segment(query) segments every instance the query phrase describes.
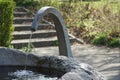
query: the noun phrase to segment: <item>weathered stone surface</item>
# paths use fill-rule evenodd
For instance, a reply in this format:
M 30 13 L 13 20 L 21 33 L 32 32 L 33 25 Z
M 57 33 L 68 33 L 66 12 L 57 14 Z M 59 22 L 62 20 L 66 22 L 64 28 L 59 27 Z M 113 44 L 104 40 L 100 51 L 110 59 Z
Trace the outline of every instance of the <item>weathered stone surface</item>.
M 96 71 L 89 65 L 81 62 L 73 58 L 69 58 L 62 56 L 37 56 L 33 54 L 28 54 L 17 50 L 6 48 L 0 47 L 0 66 L 24 66 L 22 65 L 33 66 L 39 67 L 50 68 L 55 69 L 64 73 L 66 73 L 58 80 L 105 80 L 105 79 L 101 74 Z M 27 57 L 27 62 L 26 59 L 26 55 Z

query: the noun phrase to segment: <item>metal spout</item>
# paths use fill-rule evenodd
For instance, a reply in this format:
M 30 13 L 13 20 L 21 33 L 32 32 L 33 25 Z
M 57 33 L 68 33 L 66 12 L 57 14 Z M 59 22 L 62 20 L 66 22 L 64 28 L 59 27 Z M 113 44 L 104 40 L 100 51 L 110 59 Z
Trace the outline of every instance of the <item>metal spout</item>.
M 59 50 L 59 54 L 65 56 L 69 57 L 73 57 L 71 50 L 70 43 L 70 41 L 68 35 L 67 29 L 63 19 L 59 11 L 53 7 L 47 6 L 48 7 L 44 7 L 39 10 L 35 16 L 34 20 L 33 21 L 31 29 L 32 31 L 36 31 L 38 27 L 38 21 L 42 19 L 43 19 L 44 16 L 48 14 L 49 14 L 54 22 L 57 35 L 58 41 Z

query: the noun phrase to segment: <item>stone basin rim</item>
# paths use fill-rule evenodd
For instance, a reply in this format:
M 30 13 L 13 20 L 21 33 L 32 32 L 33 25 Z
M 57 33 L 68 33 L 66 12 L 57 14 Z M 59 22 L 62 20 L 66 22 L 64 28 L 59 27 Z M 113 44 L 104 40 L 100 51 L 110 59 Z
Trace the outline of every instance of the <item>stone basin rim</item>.
M 89 65 L 78 60 L 73 58 L 68 58 L 64 56 L 40 56 L 33 54 L 29 54 L 15 49 L 11 49 L 4 47 L 0 47 L 0 66 L 21 66 L 25 65 L 33 67 L 32 66 L 47 68 L 51 68 L 54 69 L 58 71 L 64 72 L 66 74 L 62 74 L 64 75 L 58 80 L 106 80 L 100 73 L 95 70 L 94 69 L 94 68 Z M 26 56 L 28 56 L 27 65 L 25 62 Z

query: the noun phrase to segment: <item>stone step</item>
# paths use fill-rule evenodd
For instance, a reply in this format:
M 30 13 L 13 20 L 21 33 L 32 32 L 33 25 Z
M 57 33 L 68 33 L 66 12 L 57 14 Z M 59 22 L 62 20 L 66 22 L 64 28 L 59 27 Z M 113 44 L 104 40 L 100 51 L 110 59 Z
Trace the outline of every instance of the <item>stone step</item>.
M 35 48 L 38 47 L 43 47 L 52 46 L 56 46 L 55 41 L 56 43 L 57 37 L 52 37 L 50 38 L 42 38 L 32 39 L 31 42 L 34 46 Z M 27 47 L 28 43 L 29 43 L 29 39 L 24 39 L 20 40 L 13 40 L 11 43 L 14 47 L 18 49 L 18 48 Z
M 24 18 L 31 17 L 33 18 L 34 16 L 31 14 L 27 12 L 15 12 L 13 13 L 15 18 L 18 17 L 19 18 L 20 17 Z
M 15 10 L 13 11 L 22 12 L 26 12 L 26 10 L 22 7 L 15 7 Z
M 22 17 L 30 14 L 26 12 L 14 12 L 13 15 L 14 13 L 14 17 Z
M 14 16 L 15 16 L 14 20 L 15 32 L 13 33 L 14 37 L 14 39 L 11 43 L 14 47 L 15 48 L 19 49 L 24 47 L 28 47 L 27 46 L 29 42 L 29 39 L 31 31 L 30 28 L 32 24 L 33 19 L 33 15 L 31 16 L 30 14 L 30 18 L 27 12 L 24 8 L 18 7 L 16 9 L 16 12 L 14 12 Z M 46 47 L 50 47 L 57 46 L 58 44 L 56 33 L 56 32 L 53 27 L 48 24 L 42 23 L 44 24 L 39 24 L 39 26 L 36 32 L 35 31 L 32 37 L 32 40 L 31 41 L 35 48 L 39 48 L 44 47 L 42 48 Z M 70 39 L 71 45 L 74 41 L 75 43 L 75 38 L 70 37 Z
M 25 23 L 23 24 L 29 23 L 33 21 L 33 18 L 16 18 L 15 16 L 14 20 L 14 24 L 22 24 Z
M 32 38 L 41 38 L 52 37 L 56 35 L 56 31 L 54 30 L 39 30 L 35 32 L 34 32 L 32 36 Z M 12 34 L 14 35 L 14 40 L 21 39 L 29 39 L 31 33 L 30 29 L 29 31 L 16 31 Z
M 32 23 L 28 23 L 30 24 L 14 24 L 15 27 L 15 31 L 30 31 L 30 26 L 31 28 Z M 37 30 L 48 29 L 50 30 L 54 28 L 53 27 L 46 24 L 39 24 L 39 26 Z
M 58 44 L 57 38 L 55 35 L 54 37 L 48 38 L 42 38 L 32 39 L 31 42 L 34 46 L 36 48 L 40 47 L 44 47 L 57 46 Z M 24 47 L 28 47 L 27 46 L 30 40 L 28 39 L 23 39 L 21 40 L 13 40 L 11 43 L 12 46 L 13 44 L 14 48 L 15 48 L 19 49 Z M 72 44 L 76 41 L 75 40 L 74 38 L 70 38 L 71 45 Z

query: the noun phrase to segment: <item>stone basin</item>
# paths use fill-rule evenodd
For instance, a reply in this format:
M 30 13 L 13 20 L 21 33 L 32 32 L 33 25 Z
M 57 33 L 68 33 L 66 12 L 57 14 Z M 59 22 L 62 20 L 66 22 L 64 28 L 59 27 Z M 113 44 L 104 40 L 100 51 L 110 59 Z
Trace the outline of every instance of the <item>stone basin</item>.
M 0 67 L 3 66 L 26 66 L 24 65 L 31 67 L 41 68 L 55 70 L 62 73 L 62 76 L 57 80 L 105 80 L 105 79 L 100 73 L 95 70 L 89 65 L 85 63 L 83 63 L 73 58 L 68 58 L 64 56 L 40 56 L 33 54 L 26 53 L 15 49 L 11 49 L 4 47 L 0 47 Z M 27 55 L 27 61 L 25 64 L 26 57 Z

